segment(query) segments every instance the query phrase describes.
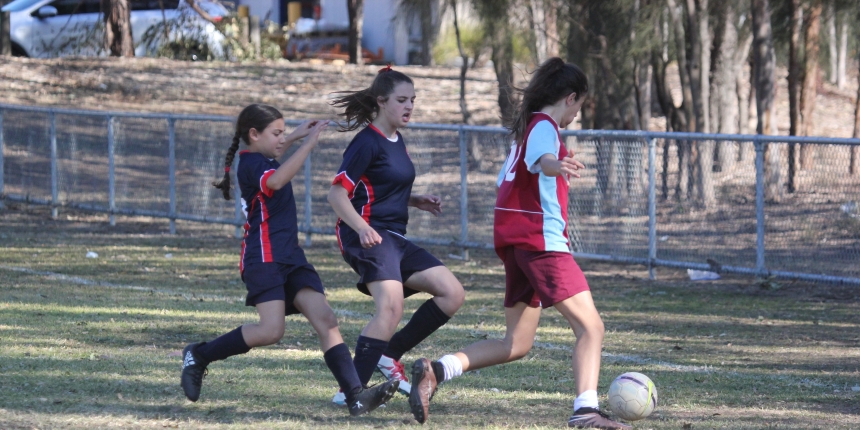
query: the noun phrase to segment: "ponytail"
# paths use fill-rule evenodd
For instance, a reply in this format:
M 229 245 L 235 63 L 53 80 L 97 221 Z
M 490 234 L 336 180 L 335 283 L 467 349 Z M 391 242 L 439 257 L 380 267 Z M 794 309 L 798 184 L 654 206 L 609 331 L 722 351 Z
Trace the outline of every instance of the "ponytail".
M 522 94 L 522 100 L 517 105 L 511 118 L 506 118 L 505 125 L 510 131 L 518 145 L 522 143 L 525 131 L 531 119 L 532 113 L 539 111 L 546 106 L 554 104 L 571 93 L 576 93 L 576 100 L 582 98 L 588 91 L 587 76 L 579 67 L 571 63 L 566 63 L 558 57 L 554 57 L 547 60 L 538 67 L 529 83 L 524 89 L 516 88 L 516 91 Z
M 330 104 L 336 108 L 344 110 L 341 114 L 346 120 L 345 125 L 340 126 L 339 131 L 351 131 L 364 126 L 372 122 L 379 110 L 378 98 L 387 100 L 397 84 L 404 82 L 414 85 L 412 79 L 400 72 L 391 69 L 390 65 L 379 71 L 370 87 L 363 90 L 353 91 L 342 91 L 335 94 L 344 94 L 332 100 Z
M 213 186 L 221 190 L 226 201 L 231 199 L 231 185 L 230 170 L 239 147 L 240 140 L 244 140 L 246 144 L 249 144 L 249 132 L 251 128 L 261 131 L 265 129 L 274 121 L 284 117 L 275 107 L 259 104 L 253 104 L 244 108 L 239 115 L 237 120 L 235 133 L 233 137 L 231 145 L 228 149 L 225 159 L 223 176 L 220 181 L 213 182 Z

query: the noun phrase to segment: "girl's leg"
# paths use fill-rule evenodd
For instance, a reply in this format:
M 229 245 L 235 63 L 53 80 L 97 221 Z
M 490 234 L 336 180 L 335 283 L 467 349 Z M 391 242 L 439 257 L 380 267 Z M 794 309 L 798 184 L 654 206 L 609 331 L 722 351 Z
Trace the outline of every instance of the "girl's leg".
M 321 350 L 324 352 L 336 345 L 343 344 L 343 339 L 340 333 L 336 316 L 327 301 L 324 295 L 310 288 L 303 288 L 297 292 L 293 303 L 296 307 L 308 320 L 317 333 L 320 340 Z
M 351 404 L 362 389 L 362 384 L 355 369 L 349 349 L 345 344 L 339 331 L 337 319 L 324 295 L 310 288 L 303 288 L 297 292 L 293 303 L 296 307 L 308 320 L 318 334 L 325 361 L 345 396 L 346 404 Z
M 425 358 L 420 359 L 413 364 L 412 369 L 413 385 L 409 398 L 410 407 L 414 417 L 420 423 L 424 423 L 427 419 L 430 401 L 439 383 L 457 377 L 467 370 L 473 370 L 516 360 L 525 356 L 532 347 L 541 312 L 540 308 L 530 307 L 525 303 L 519 302 L 512 307 L 505 309 L 506 331 L 504 340 L 486 340 L 474 343 L 454 354 L 444 356 L 438 361 L 432 362 Z
M 418 308 L 409 321 L 403 328 L 391 337 L 384 355 L 395 361 L 399 361 L 402 355 L 413 348 L 446 323 L 464 303 L 465 295 L 463 287 L 449 269 L 444 266 L 437 266 L 415 273 L 409 277 L 405 284 L 408 288 L 428 293 L 433 296 Z
M 577 338 L 572 357 L 572 366 L 576 384 L 577 394 L 590 390 L 597 390 L 601 356 L 601 352 L 604 335 L 604 325 L 595 307 L 590 291 L 584 291 L 554 305 L 568 321 Z
M 386 349 L 393 334 L 402 317 L 403 309 L 403 288 L 400 282 L 391 280 L 367 282 L 368 290 L 374 299 L 375 307 L 375 313 L 372 319 L 362 331 L 357 341 L 354 360 L 354 365 L 362 385 L 367 385 L 383 353 Z
M 260 318 L 260 322 L 255 324 L 246 324 L 242 326 L 242 333 L 246 343 L 250 347 L 256 347 L 270 345 L 279 341 L 283 336 L 285 328 L 285 302 L 281 300 L 274 300 L 269 302 L 259 303 L 256 306 Z
M 252 347 L 272 344 L 280 340 L 284 332 L 284 321 L 285 303 L 282 299 L 256 304 L 260 318 L 260 322 L 256 324 L 246 324 L 209 342 L 194 343 L 187 345 L 183 351 L 183 365 L 181 377 L 181 384 L 188 399 L 195 402 L 199 397 L 203 378 L 207 367 L 211 362 L 225 359 L 231 356 L 247 353 Z
M 473 370 L 517 360 L 525 356 L 532 348 L 540 317 L 541 308 L 529 307 L 526 303 L 520 302 L 513 307 L 505 308 L 506 330 L 504 340 L 484 340 L 472 344 L 452 355 L 459 360 L 463 371 Z M 444 380 L 451 379 L 454 375 L 449 375 L 450 370 L 446 368 Z M 437 374 L 437 379 L 442 380 Z

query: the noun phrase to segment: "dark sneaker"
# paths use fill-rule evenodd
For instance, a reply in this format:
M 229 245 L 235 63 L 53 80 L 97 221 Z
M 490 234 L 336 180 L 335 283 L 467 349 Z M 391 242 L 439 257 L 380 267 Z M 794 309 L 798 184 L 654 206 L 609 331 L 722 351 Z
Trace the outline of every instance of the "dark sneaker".
M 436 376 L 430 361 L 425 358 L 421 358 L 412 365 L 412 387 L 409 398 L 410 407 L 414 417 L 419 423 L 423 424 L 428 418 L 429 407 L 430 401 L 435 393 L 437 386 Z
M 632 426 L 611 420 L 609 416 L 597 409 L 591 408 L 583 407 L 576 410 L 573 415 L 569 418 L 568 427 L 575 428 L 588 428 L 608 430 L 623 430 L 632 429 Z
M 196 354 L 196 348 L 204 342 L 188 344 L 184 349 L 182 355 L 183 359 L 183 363 L 181 375 L 181 385 L 187 398 L 192 402 L 196 402 L 199 397 L 203 378 L 207 373 L 207 367 L 208 363 L 203 360 Z
M 349 411 L 350 415 L 355 416 L 361 415 L 372 411 L 387 402 L 397 392 L 400 381 L 393 379 L 380 384 L 364 389 L 355 396 L 349 404 Z

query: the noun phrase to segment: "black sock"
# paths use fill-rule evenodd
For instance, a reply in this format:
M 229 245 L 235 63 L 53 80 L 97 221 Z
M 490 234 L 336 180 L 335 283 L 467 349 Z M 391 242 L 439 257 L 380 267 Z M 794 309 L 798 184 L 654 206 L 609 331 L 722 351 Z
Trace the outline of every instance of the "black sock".
M 250 349 L 244 340 L 240 326 L 236 329 L 213 340 L 205 343 L 197 347 L 195 353 L 208 362 L 212 362 L 225 359 L 231 356 L 247 353 Z
M 437 361 L 431 361 L 431 366 L 434 372 L 436 379 L 437 385 L 442 383 L 445 379 L 444 370 L 444 366 Z
M 347 400 L 347 404 L 351 403 L 353 397 L 361 391 L 362 385 L 356 372 L 349 349 L 343 342 L 325 351 L 324 358 L 326 364 L 337 381 L 341 390 L 345 395 Z
M 359 336 L 355 350 L 354 365 L 356 373 L 357 373 L 362 386 L 367 385 L 376 367 L 383 352 L 389 342 L 364 336 Z
M 398 361 L 405 353 L 413 348 L 443 325 L 447 323 L 450 317 L 445 314 L 432 299 L 429 299 L 418 308 L 404 328 L 394 334 L 388 344 L 388 348 L 384 351 L 384 355 Z

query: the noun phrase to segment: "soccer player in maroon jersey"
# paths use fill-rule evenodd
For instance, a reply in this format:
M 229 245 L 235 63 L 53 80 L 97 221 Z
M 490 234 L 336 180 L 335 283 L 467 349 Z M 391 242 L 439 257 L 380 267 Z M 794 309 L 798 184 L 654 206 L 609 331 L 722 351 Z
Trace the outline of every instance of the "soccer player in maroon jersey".
M 567 426 L 577 428 L 626 429 L 632 427 L 612 420 L 599 409 L 597 390 L 604 325 L 595 307 L 586 279 L 571 254 L 566 233 L 569 179 L 579 177 L 578 170 L 585 168 L 566 148 L 559 132 L 574 120 L 582 105 L 588 90 L 587 78 L 580 68 L 556 57 L 546 61 L 535 71 L 514 117 L 507 125 L 515 139 L 510 154 L 496 181 L 499 187 L 494 216 L 494 246 L 504 264 L 506 277 L 505 310 L 506 332 L 503 340 L 483 340 L 433 362 L 423 357 L 413 364 L 410 404 L 414 416 L 421 424 L 427 420 L 430 400 L 438 384 L 472 370 L 509 362 L 524 357 L 532 348 L 542 308 L 555 307 L 565 318 L 576 336 L 572 364 L 577 394 Z
M 408 207 L 413 206 L 437 215 L 441 213 L 441 200 L 438 196 L 413 194 L 412 187 L 416 173 L 399 129 L 405 127 L 411 118 L 415 97 L 413 81 L 403 73 L 393 70 L 389 66 L 379 72 L 370 87 L 360 91 L 345 92 L 333 101 L 333 105 L 341 109 L 347 122 L 342 131 L 360 129 L 344 152 L 344 158 L 330 190 L 328 199 L 339 218 L 336 231 L 343 257 L 360 277 L 357 287 L 361 291 L 372 296 L 376 307 L 374 316 L 361 333 L 356 346 L 354 363 L 362 383 L 367 383 L 376 369 L 386 377 L 400 380 L 400 391 L 406 395 L 411 391 L 400 358 L 447 322 L 465 301 L 463 287 L 441 261 L 405 237 L 408 220 Z M 404 298 L 419 292 L 427 292 L 433 297 L 422 304 L 403 328 L 396 331 L 402 316 Z M 342 394 L 338 392 L 332 400 L 342 404 Z
M 203 378 L 210 363 L 248 352 L 250 348 L 274 344 L 284 336 L 286 315 L 302 313 L 318 333 L 325 361 L 345 395 L 350 414 L 354 416 L 369 412 L 393 397 L 399 384 L 395 379 L 366 389 L 359 379 L 349 350 L 340 334 L 336 317 L 325 297 L 321 280 L 298 244 L 297 213 L 291 181 L 317 143 L 320 132 L 327 126 L 328 121 L 307 121 L 286 136 L 283 115 L 272 106 L 253 104 L 243 109 L 238 118 L 234 137 L 226 156 L 223 179 L 214 185 L 222 190 L 225 199 L 230 200 L 230 169 L 241 138 L 248 146 L 248 150 L 239 152 L 237 177 L 246 219 L 240 264 L 241 275 L 248 291 L 245 305 L 257 307 L 260 323 L 243 325 L 211 341 L 192 343 L 184 348 L 181 384 L 187 398 L 192 401 L 198 401 Z M 305 141 L 282 165 L 277 161 L 293 143 L 307 136 Z

